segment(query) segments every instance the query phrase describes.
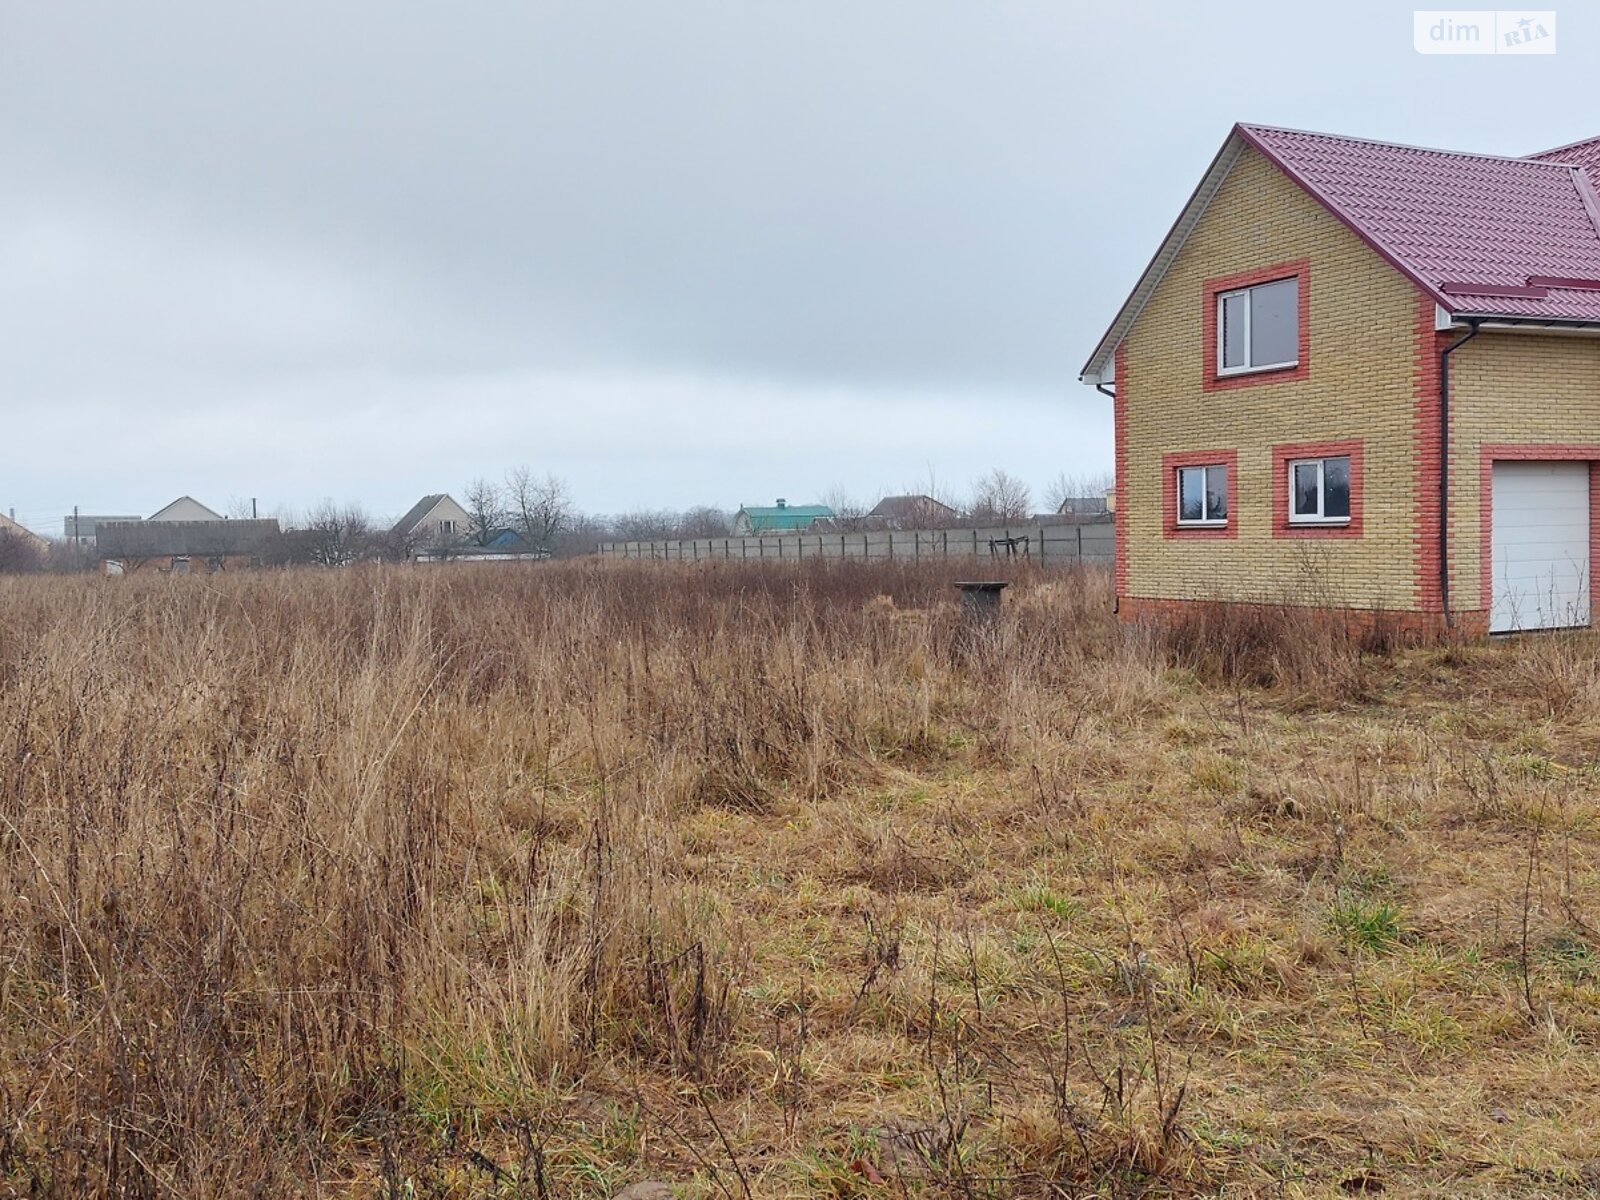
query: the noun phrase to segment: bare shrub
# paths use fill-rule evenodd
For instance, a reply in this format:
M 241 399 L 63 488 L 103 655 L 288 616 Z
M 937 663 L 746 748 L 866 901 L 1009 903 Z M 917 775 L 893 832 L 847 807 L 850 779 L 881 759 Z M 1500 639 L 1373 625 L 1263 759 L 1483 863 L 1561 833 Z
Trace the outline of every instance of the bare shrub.
M 1398 628 L 1381 620 L 1320 608 L 1264 604 L 1196 604 L 1177 614 L 1151 623 L 1148 628 L 1162 652 L 1175 664 L 1191 670 L 1204 680 L 1222 685 L 1292 689 L 1309 701 L 1339 704 L 1366 699 L 1370 690 L 1369 657 L 1388 657 L 1403 643 Z

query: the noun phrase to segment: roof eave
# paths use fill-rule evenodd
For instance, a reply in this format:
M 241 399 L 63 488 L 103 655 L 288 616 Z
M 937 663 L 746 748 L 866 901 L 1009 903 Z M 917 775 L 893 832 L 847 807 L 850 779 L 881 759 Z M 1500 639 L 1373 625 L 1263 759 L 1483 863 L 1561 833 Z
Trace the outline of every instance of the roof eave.
M 1256 150 L 1447 313 L 1455 314 L 1460 307 L 1430 281 L 1417 274 L 1390 249 L 1375 238 L 1334 201 L 1275 152 L 1244 123 L 1236 123 L 1137 283 L 1078 377 L 1086 384 L 1098 385 L 1109 381 L 1107 370 L 1116 349 L 1126 335 L 1246 146 Z
M 1086 384 L 1097 385 L 1108 381 L 1107 371 L 1117 348 L 1139 315 L 1236 161 L 1244 145 L 1237 124 L 1230 132 L 1131 292 L 1080 373 L 1079 379 Z
M 1544 332 L 1581 335 L 1600 335 L 1600 319 L 1569 318 L 1498 313 L 1487 311 L 1463 311 L 1452 313 L 1454 326 L 1474 324 L 1484 329 L 1539 333 Z

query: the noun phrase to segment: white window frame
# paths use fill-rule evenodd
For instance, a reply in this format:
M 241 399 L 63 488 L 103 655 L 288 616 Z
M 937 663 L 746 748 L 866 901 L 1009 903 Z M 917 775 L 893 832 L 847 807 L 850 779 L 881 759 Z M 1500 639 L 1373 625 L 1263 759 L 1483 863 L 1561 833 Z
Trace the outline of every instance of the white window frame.
M 1219 518 L 1203 515 L 1200 519 L 1184 518 L 1182 514 L 1183 495 L 1182 472 L 1197 470 L 1202 471 L 1202 514 L 1208 513 L 1210 492 L 1208 473 L 1212 470 L 1229 471 L 1230 465 L 1226 462 L 1186 464 L 1175 468 L 1174 483 L 1175 524 L 1182 528 L 1225 528 L 1229 519 L 1228 513 Z M 1226 484 L 1221 491 L 1226 500 L 1228 492 Z
M 1326 503 L 1325 463 L 1329 461 L 1341 459 L 1346 461 L 1351 499 L 1353 505 L 1355 485 L 1352 456 L 1348 454 L 1332 454 L 1321 456 L 1288 460 L 1286 466 L 1286 491 L 1289 523 L 1295 525 L 1330 526 L 1347 526 L 1351 520 L 1351 515 L 1330 517 L 1323 515 Z M 1317 469 L 1317 514 L 1300 514 L 1296 512 L 1296 468 L 1305 465 L 1315 465 Z
M 1298 352 L 1293 359 L 1281 362 L 1253 365 L 1249 363 L 1253 346 L 1251 324 L 1254 301 L 1248 295 L 1254 290 L 1293 279 L 1297 281 L 1296 340 L 1297 347 L 1301 336 L 1298 288 L 1304 284 L 1298 275 L 1288 275 L 1278 279 L 1267 280 L 1241 288 L 1216 293 L 1216 372 L 1219 377 L 1242 375 L 1295 368 L 1299 365 Z M 1244 308 L 1244 322 L 1245 364 L 1231 367 L 1225 365 L 1225 344 L 1226 324 L 1224 315 L 1226 299 L 1241 295 L 1247 296 Z
M 452 519 L 440 519 L 438 523 L 439 532 L 442 534 L 449 534 L 453 535 L 456 531 L 456 522 Z

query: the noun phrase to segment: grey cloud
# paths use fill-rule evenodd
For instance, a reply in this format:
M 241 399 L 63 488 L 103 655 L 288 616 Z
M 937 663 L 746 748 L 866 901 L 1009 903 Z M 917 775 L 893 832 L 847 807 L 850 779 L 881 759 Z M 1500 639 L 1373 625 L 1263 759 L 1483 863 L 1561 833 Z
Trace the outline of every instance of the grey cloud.
M 1592 50 L 1569 25 L 1556 61 L 1422 60 L 1410 51 L 1409 12 L 1378 1 L 1313 11 L 1263 3 L 1090 6 L 1039 0 L 682 0 L 678 3 L 370 0 L 276 0 L 271 4 L 0 0 L 0 322 L 0 376 L 16 430 L 57 431 L 65 411 L 96 432 L 58 455 L 0 450 L 0 468 L 30 514 L 90 493 L 112 506 L 169 492 L 276 493 L 296 504 L 332 492 L 390 506 L 524 459 L 566 474 L 591 508 L 743 499 L 901 485 L 933 466 L 958 485 L 998 462 L 1035 479 L 1109 464 L 1109 411 L 1074 374 L 1233 119 L 1244 118 L 1515 152 L 1584 136 Z M 1517 73 L 1496 111 L 1464 123 L 1437 98 Z M 205 448 L 233 440 L 252 450 L 219 463 Z

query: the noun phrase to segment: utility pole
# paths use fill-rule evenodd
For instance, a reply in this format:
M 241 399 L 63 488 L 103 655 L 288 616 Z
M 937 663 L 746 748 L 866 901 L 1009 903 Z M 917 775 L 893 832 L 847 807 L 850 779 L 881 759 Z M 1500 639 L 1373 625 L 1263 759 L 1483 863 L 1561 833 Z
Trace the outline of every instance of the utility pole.
M 81 542 L 79 520 L 79 506 L 75 503 L 73 511 L 73 538 L 75 546 L 81 546 Z
M 253 496 L 251 500 L 252 510 L 252 519 L 257 519 L 257 499 Z

